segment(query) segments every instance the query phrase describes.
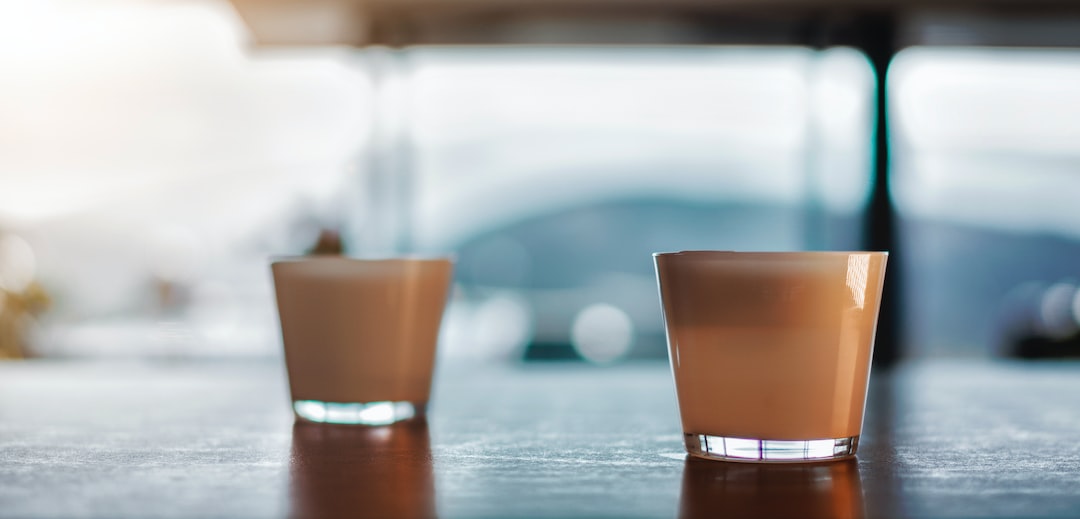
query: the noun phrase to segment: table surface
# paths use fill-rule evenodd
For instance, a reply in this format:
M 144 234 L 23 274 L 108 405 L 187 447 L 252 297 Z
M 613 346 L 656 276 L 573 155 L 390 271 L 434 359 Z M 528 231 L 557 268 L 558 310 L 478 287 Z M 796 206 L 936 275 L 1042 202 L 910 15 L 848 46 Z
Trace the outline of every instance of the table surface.
M 152 363 L 144 364 L 36 360 L 0 364 L 0 517 L 696 517 L 1080 517 L 1080 363 L 942 362 L 908 363 L 874 375 L 858 460 L 825 464 L 768 466 L 685 459 L 669 369 L 662 362 L 603 367 L 556 364 L 525 366 L 444 364 L 438 370 L 433 406 L 426 422 L 378 428 L 293 424 L 281 361 Z

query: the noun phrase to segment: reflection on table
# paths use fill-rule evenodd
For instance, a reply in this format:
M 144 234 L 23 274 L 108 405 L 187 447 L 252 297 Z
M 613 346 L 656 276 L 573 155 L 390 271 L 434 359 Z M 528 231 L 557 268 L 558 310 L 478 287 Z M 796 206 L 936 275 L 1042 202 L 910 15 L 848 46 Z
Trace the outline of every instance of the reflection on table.
M 785 517 L 851 519 L 865 517 L 860 475 L 857 464 L 854 460 L 815 464 L 771 464 L 767 465 L 713 461 L 688 457 L 684 465 L 679 512 L 680 519 L 723 517 Z
M 364 427 L 306 423 L 298 421 L 293 427 L 289 467 L 290 493 L 290 515 L 296 517 L 378 517 L 412 519 L 436 517 L 434 480 L 427 420 L 420 419 L 382 427 Z

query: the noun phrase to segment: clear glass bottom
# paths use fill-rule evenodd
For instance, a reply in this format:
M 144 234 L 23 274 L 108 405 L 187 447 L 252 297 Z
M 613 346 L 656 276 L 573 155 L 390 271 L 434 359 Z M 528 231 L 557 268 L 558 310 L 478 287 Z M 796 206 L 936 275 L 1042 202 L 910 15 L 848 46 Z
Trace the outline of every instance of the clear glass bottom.
M 424 406 L 405 401 L 386 401 L 363 403 L 339 403 L 310 400 L 302 400 L 293 402 L 294 411 L 299 418 L 312 422 L 338 424 L 379 426 L 411 419 L 418 415 L 423 413 Z
M 694 456 L 707 459 L 742 462 L 775 463 L 788 463 L 829 461 L 853 457 L 858 447 L 859 436 L 834 439 L 796 440 L 764 440 L 726 437 L 700 434 L 685 433 L 684 438 L 687 452 Z

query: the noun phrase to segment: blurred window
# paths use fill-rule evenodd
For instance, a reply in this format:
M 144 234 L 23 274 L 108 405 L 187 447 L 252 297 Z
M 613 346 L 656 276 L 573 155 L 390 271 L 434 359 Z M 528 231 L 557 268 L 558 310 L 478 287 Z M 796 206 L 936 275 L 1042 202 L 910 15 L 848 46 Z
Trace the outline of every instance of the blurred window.
M 408 139 L 398 155 L 407 170 L 407 241 L 415 251 L 457 253 L 459 291 L 447 313 L 447 352 L 511 358 L 535 350 L 605 361 L 635 356 L 662 356 L 663 344 L 650 253 L 682 249 L 752 249 L 857 248 L 860 213 L 867 195 L 873 78 L 864 56 L 846 47 L 822 51 L 793 47 L 428 47 L 396 51 L 335 48 L 248 53 L 246 33 L 227 2 L 210 0 L 160 3 L 129 0 L 0 2 L 0 232 L 19 236 L 32 250 L 35 274 L 52 301 L 35 334 L 39 354 L 201 355 L 276 354 L 277 329 L 266 261 L 270 255 L 302 253 L 314 245 L 323 228 L 338 228 L 347 241 L 371 233 L 363 204 L 378 197 L 365 179 L 373 162 L 364 159 L 373 121 L 387 113 L 403 122 Z M 367 68 L 380 53 L 402 70 L 396 103 L 387 106 Z
M 1063 283 L 1074 288 L 1080 274 L 1080 70 L 1080 50 L 915 47 L 900 53 L 889 71 L 894 170 L 893 187 L 902 222 L 901 235 L 905 265 L 905 309 L 912 355 L 988 355 L 1023 333 L 1063 338 L 1076 331 L 1080 300 L 1057 303 L 1062 290 L 1048 290 Z
M 320 227 L 337 222 L 352 182 L 360 144 L 368 137 L 370 81 L 349 50 L 329 48 L 249 54 L 244 28 L 225 1 L 148 2 L 136 0 L 12 0 L 0 2 L 0 238 L 18 236 L 32 248 L 36 276 L 52 302 L 35 327 L 32 353 L 43 355 L 224 355 L 277 353 L 276 324 L 266 262 L 269 255 L 297 253 L 314 243 Z
M 424 251 L 455 250 L 459 256 L 459 278 L 467 296 L 461 304 L 483 305 L 488 298 L 517 301 L 526 318 L 515 333 L 482 331 L 506 326 L 494 321 L 471 324 L 481 335 L 515 338 L 500 345 L 464 340 L 460 343 L 501 351 L 525 349 L 530 358 L 580 356 L 596 360 L 665 355 L 651 256 L 652 252 L 694 249 L 775 250 L 858 247 L 859 216 L 868 192 L 872 75 L 863 55 L 842 47 L 821 52 L 795 47 L 676 47 L 578 47 L 418 48 L 400 52 L 409 82 L 413 182 L 412 246 Z M 579 338 L 604 335 L 628 339 L 597 346 Z

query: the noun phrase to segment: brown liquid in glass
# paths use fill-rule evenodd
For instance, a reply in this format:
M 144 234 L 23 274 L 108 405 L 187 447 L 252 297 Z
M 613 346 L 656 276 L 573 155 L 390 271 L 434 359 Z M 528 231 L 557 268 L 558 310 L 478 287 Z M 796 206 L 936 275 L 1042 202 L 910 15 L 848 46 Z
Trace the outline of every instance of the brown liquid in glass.
M 669 351 L 684 433 L 730 437 L 777 440 L 800 440 L 845 438 L 860 435 L 878 309 L 887 254 L 883 253 L 760 253 L 690 252 L 657 255 L 656 260 L 668 336 Z
M 427 402 L 430 392 L 438 333 L 450 283 L 452 264 L 449 260 L 430 259 L 357 260 L 342 258 L 325 257 L 274 263 L 273 270 L 291 393 L 294 401 L 309 400 L 341 403 L 391 401 Z

